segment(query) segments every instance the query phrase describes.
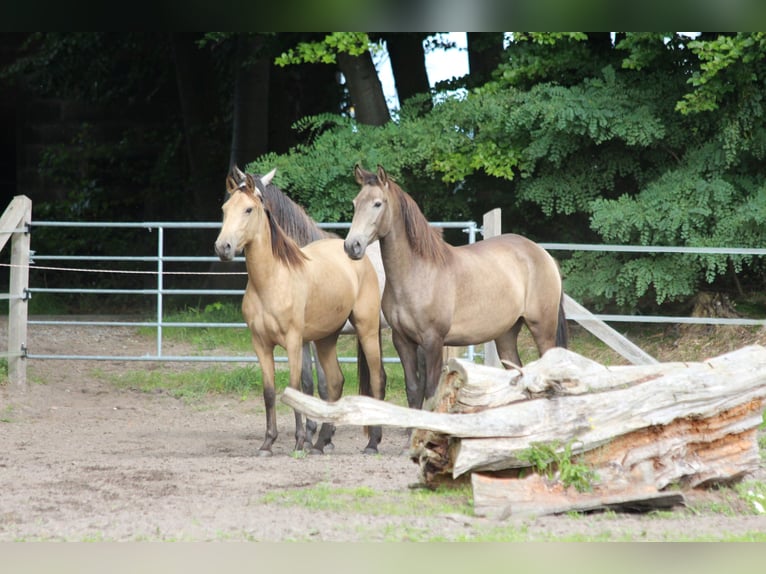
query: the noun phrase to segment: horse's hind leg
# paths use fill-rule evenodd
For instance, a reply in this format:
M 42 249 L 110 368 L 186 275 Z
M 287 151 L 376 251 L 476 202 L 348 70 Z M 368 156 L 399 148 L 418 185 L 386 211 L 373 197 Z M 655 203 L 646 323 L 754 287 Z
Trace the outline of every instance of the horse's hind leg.
M 510 330 L 496 339 L 495 340 L 497 352 L 500 359 L 511 363 L 518 366 L 522 365 L 518 350 L 518 336 L 524 321 L 520 317 Z
M 315 365 L 317 378 L 317 390 L 320 398 L 327 401 L 327 391 L 326 378 L 323 369 L 317 360 L 315 364 L 312 360 L 312 349 L 315 356 L 316 354 L 316 348 L 314 344 L 306 342 L 303 346 L 303 352 L 301 376 L 301 386 L 303 393 L 313 397 L 314 390 L 314 381 L 313 370 Z M 317 423 L 307 417 L 306 420 L 306 439 L 311 445 L 318 427 Z M 335 448 L 331 441 L 325 448 Z
M 385 400 L 385 372 L 382 366 L 382 347 L 380 339 L 380 329 L 371 328 L 365 325 L 356 324 L 359 348 L 358 367 L 360 393 L 381 400 Z M 378 446 L 382 439 L 382 427 L 378 425 L 366 427 L 369 440 L 363 454 L 378 454 Z
M 327 382 L 327 400 L 330 402 L 336 402 L 341 396 L 344 383 L 344 377 L 337 356 L 336 346 L 339 332 L 329 337 L 316 341 L 317 358 L 324 371 Z M 322 454 L 326 446 L 331 443 L 335 429 L 333 423 L 323 423 L 318 434 L 318 437 L 311 450 L 311 454 Z

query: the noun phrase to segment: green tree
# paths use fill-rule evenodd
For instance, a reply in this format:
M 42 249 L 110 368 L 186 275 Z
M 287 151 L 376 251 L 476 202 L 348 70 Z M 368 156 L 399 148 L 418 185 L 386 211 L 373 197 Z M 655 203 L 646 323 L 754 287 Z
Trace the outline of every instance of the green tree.
M 504 208 L 505 231 L 518 231 L 539 240 L 703 246 L 763 246 L 766 232 L 763 222 L 766 195 L 763 162 L 766 142 L 761 101 L 764 59 L 762 34 L 701 35 L 695 39 L 673 33 L 564 34 L 516 33 L 491 80 L 473 88 L 463 97 L 440 100 L 426 116 L 415 107 L 404 107 L 396 120 L 374 130 L 330 116 L 308 119 L 298 125 L 310 135 L 310 143 L 281 156 L 264 156 L 255 167 L 281 166 L 281 181 L 320 219 L 348 218 L 355 189 L 350 176 L 352 163 L 383 164 L 423 206 L 426 214 L 437 219 L 479 217 L 482 211 L 498 205 Z M 592 305 L 631 308 L 682 300 L 708 285 L 721 290 L 733 281 L 732 270 L 758 286 L 763 280 L 763 265 L 749 257 L 609 254 L 584 253 L 562 260 L 568 292 Z

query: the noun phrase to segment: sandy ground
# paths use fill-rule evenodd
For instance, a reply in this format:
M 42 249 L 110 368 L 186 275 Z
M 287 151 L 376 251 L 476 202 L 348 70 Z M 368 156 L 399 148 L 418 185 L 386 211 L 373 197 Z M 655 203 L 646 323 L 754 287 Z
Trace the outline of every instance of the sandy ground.
M 7 384 L 0 388 L 0 541 L 31 540 L 150 540 L 369 541 L 392 540 L 466 540 L 493 535 L 510 540 L 593 537 L 609 540 L 682 540 L 701 537 L 717 539 L 766 531 L 766 515 L 755 515 L 731 490 L 695 492 L 688 499 L 690 507 L 659 515 L 597 514 L 494 521 L 463 513 L 422 513 L 410 502 L 418 468 L 402 452 L 407 439 L 403 430 L 385 428 L 379 456 L 361 455 L 366 442 L 360 428 L 340 427 L 335 436 L 336 450 L 323 456 L 292 457 L 293 414 L 285 408 L 280 409 L 280 433 L 271 458 L 254 457 L 265 429 L 262 399 L 254 394 L 248 398 L 212 396 L 189 403 L 162 393 L 147 393 L 116 387 L 108 375 L 138 369 L 186 369 L 191 377 L 203 366 L 174 364 L 165 367 L 149 363 L 30 360 L 28 367 L 29 386 L 25 392 Z M 153 343 L 129 328 L 57 327 L 31 326 L 28 345 L 37 353 L 150 353 Z M 289 504 L 265 498 L 269 493 L 286 496 L 317 485 L 349 490 L 355 503 L 336 509 Z M 380 512 L 381 504 L 391 502 L 396 511 Z M 361 486 L 380 494 L 368 498 Z M 766 481 L 763 468 L 755 477 Z

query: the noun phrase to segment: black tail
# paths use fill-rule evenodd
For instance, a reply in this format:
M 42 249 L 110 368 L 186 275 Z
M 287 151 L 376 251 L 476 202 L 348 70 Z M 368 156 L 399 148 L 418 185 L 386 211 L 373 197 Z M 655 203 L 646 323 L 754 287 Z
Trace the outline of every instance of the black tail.
M 558 322 L 556 336 L 556 346 L 564 348 L 567 348 L 568 344 L 568 329 L 566 317 L 564 309 L 564 293 L 562 288 L 558 316 Z
M 359 394 L 372 397 L 373 395 L 371 387 L 370 374 L 366 356 L 358 339 L 357 341 L 357 371 L 359 383 Z M 387 380 L 385 369 L 381 360 L 381 378 L 383 395 L 381 399 L 385 398 L 385 392 Z M 382 348 L 382 339 L 379 332 L 379 342 L 381 359 L 383 355 Z
M 365 353 L 359 340 L 357 338 L 357 370 L 359 385 L 359 395 L 372 396 L 372 391 L 370 381 L 370 373 Z

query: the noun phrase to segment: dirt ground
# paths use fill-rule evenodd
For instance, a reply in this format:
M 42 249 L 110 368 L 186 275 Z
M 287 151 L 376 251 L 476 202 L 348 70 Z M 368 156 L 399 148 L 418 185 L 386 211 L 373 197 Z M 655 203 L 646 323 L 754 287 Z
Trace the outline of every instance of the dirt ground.
M 146 393 L 117 387 L 109 379 L 109 374 L 139 369 L 202 369 L 199 364 L 161 366 L 150 363 L 29 360 L 27 391 L 5 384 L 0 390 L 0 541 L 53 540 L 57 541 L 210 540 L 308 541 L 465 540 L 495 536 L 508 540 L 594 539 L 615 540 L 684 540 L 692 538 L 723 539 L 766 531 L 766 515 L 755 515 L 731 490 L 694 492 L 688 496 L 688 507 L 657 515 L 598 513 L 585 516 L 561 516 L 493 521 L 466 513 L 428 514 L 417 511 L 377 512 L 375 507 L 388 497 L 404 509 L 417 479 L 417 467 L 402 452 L 408 438 L 403 430 L 385 428 L 379 456 L 361 455 L 366 442 L 359 428 L 343 427 L 336 430 L 334 451 L 323 456 L 291 457 L 293 417 L 289 409 L 279 409 L 280 434 L 271 458 L 254 457 L 265 429 L 262 399 L 254 394 L 247 398 L 213 396 L 189 403 L 162 393 Z M 60 327 L 31 326 L 28 341 L 33 353 L 151 353 L 153 342 L 128 328 Z M 367 487 L 380 495 L 341 510 L 319 509 L 264 500 L 267 493 L 288 493 L 323 484 L 332 489 Z M 2 325 L 0 345 L 5 346 L 6 326 Z M 166 353 L 184 352 L 167 343 Z M 766 481 L 763 467 L 755 478 Z

